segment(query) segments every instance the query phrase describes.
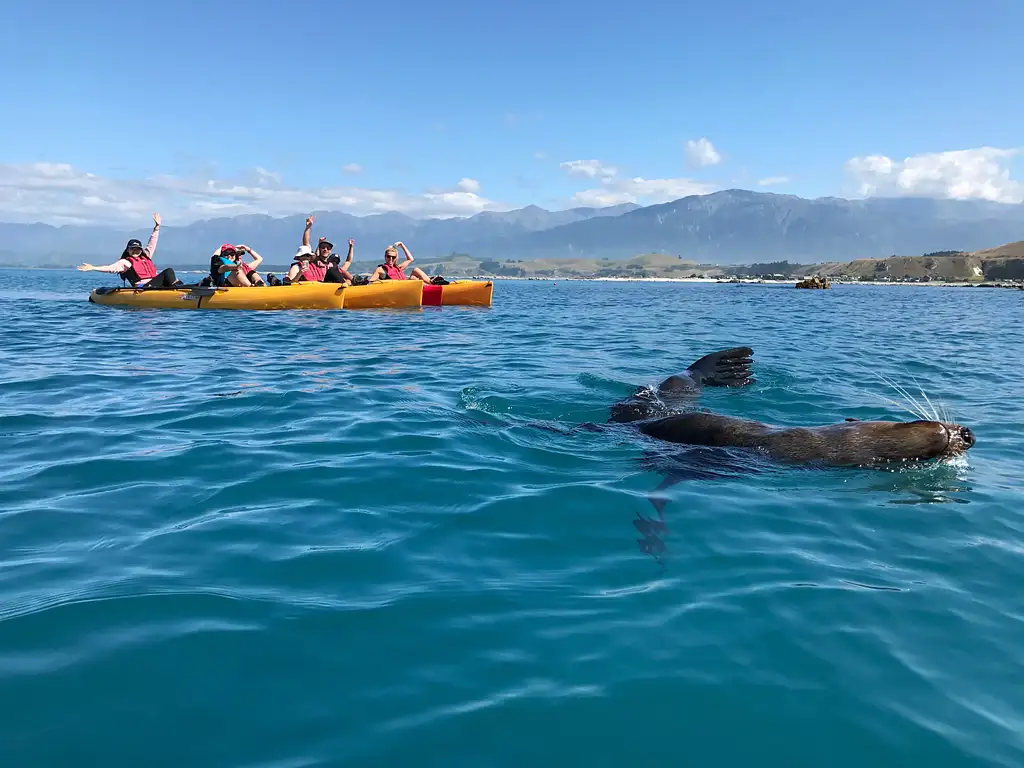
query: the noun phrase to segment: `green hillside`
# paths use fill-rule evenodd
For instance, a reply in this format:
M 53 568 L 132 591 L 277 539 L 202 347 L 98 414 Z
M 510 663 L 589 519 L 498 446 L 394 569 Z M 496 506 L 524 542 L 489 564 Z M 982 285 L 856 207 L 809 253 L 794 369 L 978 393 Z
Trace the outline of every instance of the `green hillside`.
M 835 280 L 895 282 L 976 282 L 1024 279 L 1024 241 L 972 253 L 953 251 L 938 252 L 915 256 L 893 256 L 886 258 L 804 264 L 785 261 L 736 265 L 703 264 L 677 256 L 661 254 L 642 254 L 626 260 L 572 258 L 527 260 L 509 259 L 500 261 L 476 258 L 467 254 L 453 254 L 448 258 L 419 264 L 427 273 L 458 277 L 568 278 L 757 278 L 796 279 L 809 275 L 820 274 Z

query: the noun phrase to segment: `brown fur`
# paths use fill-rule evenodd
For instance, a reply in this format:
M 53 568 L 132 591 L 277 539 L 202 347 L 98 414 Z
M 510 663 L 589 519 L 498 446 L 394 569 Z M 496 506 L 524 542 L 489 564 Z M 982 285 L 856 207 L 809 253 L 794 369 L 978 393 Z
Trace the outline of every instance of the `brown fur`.
M 922 461 L 951 458 L 964 453 L 974 445 L 975 438 L 969 429 L 960 425 L 921 420 L 910 422 L 856 421 L 824 426 L 784 428 L 718 414 L 693 412 L 673 415 L 638 424 L 640 431 L 652 437 L 676 443 L 707 446 L 728 446 L 763 450 L 774 459 L 788 463 L 821 463 L 840 466 L 864 466 L 885 462 Z

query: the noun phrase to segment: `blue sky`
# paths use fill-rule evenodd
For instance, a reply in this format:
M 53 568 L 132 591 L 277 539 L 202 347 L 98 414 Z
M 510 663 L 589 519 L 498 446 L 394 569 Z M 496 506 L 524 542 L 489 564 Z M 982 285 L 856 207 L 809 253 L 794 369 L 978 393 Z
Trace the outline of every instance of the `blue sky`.
M 64 221 L 129 219 L 161 205 L 183 219 L 242 212 L 283 213 L 330 207 L 361 213 L 392 207 L 418 215 L 462 214 L 534 203 L 553 209 L 581 203 L 659 202 L 689 193 L 736 186 L 809 196 L 910 193 L 1020 201 L 1021 158 L 1011 153 L 1024 145 L 1024 59 L 1018 53 L 1024 5 L 1016 0 L 909 2 L 671 2 L 363 3 L 184 0 L 172 3 L 114 2 L 39 2 L 7 5 L 0 33 L 0 220 Z M 703 166 L 685 144 L 704 138 Z M 1005 155 L 976 152 L 985 147 L 1011 151 Z

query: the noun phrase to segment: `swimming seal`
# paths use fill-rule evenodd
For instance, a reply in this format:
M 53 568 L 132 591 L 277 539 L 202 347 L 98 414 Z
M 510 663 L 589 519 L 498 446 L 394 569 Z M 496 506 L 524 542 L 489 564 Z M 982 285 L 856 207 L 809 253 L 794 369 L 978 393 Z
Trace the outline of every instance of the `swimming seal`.
M 977 442 L 972 431 L 963 425 L 921 419 L 910 422 L 845 420 L 837 424 L 808 427 L 780 427 L 751 420 L 691 409 L 705 386 L 744 387 L 754 382 L 751 370 L 753 348 L 736 347 L 708 354 L 691 364 L 684 372 L 665 378 L 656 389 L 642 387 L 612 406 L 608 423 L 629 425 L 647 436 L 669 443 L 688 446 L 686 453 L 670 458 L 647 452 L 643 465 L 664 475 L 662 481 L 647 498 L 658 513 L 657 520 L 638 514 L 633 524 L 642 537 L 636 543 L 664 568 L 662 557 L 667 548 L 661 537 L 667 533 L 663 512 L 667 499 L 654 495 L 686 479 L 711 479 L 737 473 L 759 473 L 765 461 L 788 465 L 877 468 L 893 462 L 923 462 L 953 458 L 968 451 Z
M 855 467 L 871 467 L 896 462 L 920 462 L 949 459 L 961 455 L 975 445 L 976 437 L 967 426 L 939 421 L 917 420 L 909 422 L 848 420 L 838 424 L 807 427 L 779 427 L 752 420 L 705 412 L 672 412 L 672 406 L 695 400 L 705 386 L 746 386 L 754 381 L 750 368 L 753 351 L 751 347 L 737 347 L 709 354 L 692 363 L 687 370 L 662 381 L 656 391 L 638 389 L 631 397 L 612 406 L 609 423 L 632 423 L 641 433 L 662 441 L 693 446 L 752 449 L 781 463 Z

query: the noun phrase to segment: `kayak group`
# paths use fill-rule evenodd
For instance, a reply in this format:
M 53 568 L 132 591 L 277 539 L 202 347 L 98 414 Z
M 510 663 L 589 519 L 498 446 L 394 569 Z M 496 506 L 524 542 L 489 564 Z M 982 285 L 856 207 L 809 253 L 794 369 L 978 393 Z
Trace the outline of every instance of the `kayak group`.
M 333 251 L 334 245 L 326 237 L 320 237 L 315 251 L 310 248 L 310 233 L 315 217 L 307 217 L 301 244 L 283 280 L 269 273 L 265 281 L 257 271 L 263 260 L 262 256 L 246 245 L 223 244 L 214 251 L 210 260 L 210 274 L 201 280 L 199 286 L 236 287 L 257 287 L 305 282 L 337 283 L 345 286 L 364 285 L 381 280 L 396 280 L 417 279 L 434 285 L 445 285 L 449 283 L 441 276 L 430 277 L 418 267 L 413 267 L 408 277 L 405 270 L 413 263 L 413 257 L 403 242 L 396 242 L 385 249 L 383 262 L 369 275 L 353 275 L 350 271 L 354 253 L 354 240 L 348 239 L 348 250 L 344 263 Z M 139 239 L 130 239 L 119 259 L 108 266 L 96 266 L 86 263 L 77 267 L 81 271 L 98 271 L 116 274 L 136 289 L 170 289 L 187 287 L 170 267 L 158 272 L 153 259 L 159 236 L 161 217 L 155 213 L 153 230 L 145 247 Z M 404 260 L 398 263 L 398 249 L 402 249 Z M 244 262 L 245 253 L 252 255 L 252 261 Z

